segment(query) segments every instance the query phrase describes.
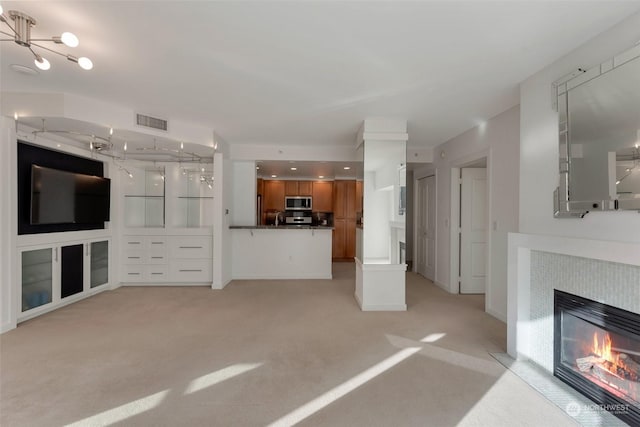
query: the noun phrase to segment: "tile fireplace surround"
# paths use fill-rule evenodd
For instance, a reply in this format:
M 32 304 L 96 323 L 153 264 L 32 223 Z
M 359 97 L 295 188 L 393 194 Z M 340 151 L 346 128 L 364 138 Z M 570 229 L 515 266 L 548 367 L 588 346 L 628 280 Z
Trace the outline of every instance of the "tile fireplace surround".
M 640 244 L 514 233 L 509 235 L 508 276 L 508 325 L 507 348 L 509 355 L 515 359 L 531 361 L 552 375 L 554 366 L 553 342 L 554 314 L 554 288 L 559 290 L 640 314 Z

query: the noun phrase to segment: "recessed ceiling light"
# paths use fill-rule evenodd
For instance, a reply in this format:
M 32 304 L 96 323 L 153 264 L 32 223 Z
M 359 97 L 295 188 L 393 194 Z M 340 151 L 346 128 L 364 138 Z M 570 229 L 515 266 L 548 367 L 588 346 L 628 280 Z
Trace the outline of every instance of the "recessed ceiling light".
M 295 167 L 291 167 L 290 170 L 295 171 L 298 169 Z
M 261 168 L 258 166 L 256 166 L 256 170 L 259 170 Z
M 351 168 L 348 166 L 346 166 L 342 169 L 346 170 L 350 170 Z
M 324 177 L 325 176 L 321 175 L 317 177 L 320 179 L 323 179 Z
M 35 76 L 33 75 L 37 75 L 40 73 L 38 71 L 32 68 L 25 66 L 17 64 L 11 64 L 10 67 L 13 71 L 23 74 L 28 75 Z
M 276 178 L 278 176 L 274 174 L 271 175 L 272 178 Z

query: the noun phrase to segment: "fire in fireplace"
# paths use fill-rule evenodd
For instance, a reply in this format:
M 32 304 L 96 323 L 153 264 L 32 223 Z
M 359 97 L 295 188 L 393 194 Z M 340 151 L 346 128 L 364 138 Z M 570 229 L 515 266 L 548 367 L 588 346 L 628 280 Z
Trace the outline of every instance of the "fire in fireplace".
M 560 291 L 556 290 L 554 297 L 555 316 L 554 333 L 554 375 L 594 401 L 605 409 L 615 408 L 611 412 L 624 421 L 634 425 L 640 425 L 640 315 Z

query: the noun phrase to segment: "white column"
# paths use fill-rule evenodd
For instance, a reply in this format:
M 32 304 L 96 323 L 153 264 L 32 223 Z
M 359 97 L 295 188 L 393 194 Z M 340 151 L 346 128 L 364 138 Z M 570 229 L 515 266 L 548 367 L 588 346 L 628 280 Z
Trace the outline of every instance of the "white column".
M 379 118 L 365 120 L 358 135 L 357 146 L 363 153 L 364 167 L 363 194 L 364 202 L 362 229 L 357 232 L 356 282 L 355 297 L 363 311 L 406 311 L 405 286 L 406 264 L 398 258 L 399 242 L 405 242 L 404 234 L 406 229 L 406 213 L 400 213 L 400 188 L 406 184 L 406 143 L 408 139 L 406 120 Z

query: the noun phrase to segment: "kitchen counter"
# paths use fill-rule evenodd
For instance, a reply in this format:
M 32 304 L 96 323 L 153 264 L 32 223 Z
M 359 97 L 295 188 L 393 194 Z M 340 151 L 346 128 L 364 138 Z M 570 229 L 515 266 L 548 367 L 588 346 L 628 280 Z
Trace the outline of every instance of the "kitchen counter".
M 260 226 L 230 226 L 232 245 L 232 279 L 330 279 L 332 275 L 332 249 L 333 227 L 325 226 L 296 225 Z
M 329 226 L 323 226 L 301 225 L 288 225 L 279 225 L 278 226 L 272 225 L 243 226 L 230 226 L 229 229 L 269 229 L 278 230 L 280 229 L 285 230 L 308 229 L 331 230 L 335 227 Z

